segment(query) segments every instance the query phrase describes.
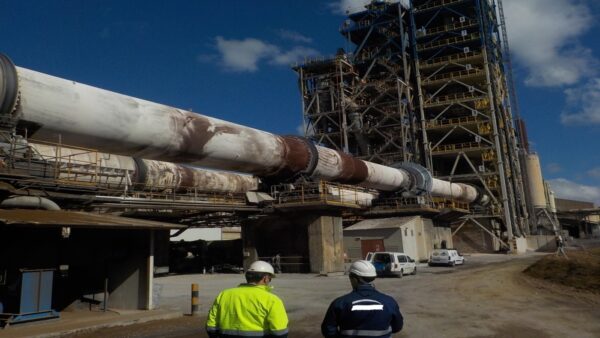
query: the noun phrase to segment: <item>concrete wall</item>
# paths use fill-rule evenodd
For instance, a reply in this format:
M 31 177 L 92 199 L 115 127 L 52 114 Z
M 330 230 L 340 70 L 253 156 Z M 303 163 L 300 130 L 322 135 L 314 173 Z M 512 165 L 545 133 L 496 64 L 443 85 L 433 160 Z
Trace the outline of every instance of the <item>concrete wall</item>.
M 587 209 L 594 208 L 594 204 L 593 202 L 581 201 L 572 200 L 556 198 L 555 201 L 557 210 L 560 211 L 565 211 L 573 209 Z
M 225 227 L 221 228 L 221 236 L 222 240 L 234 240 L 241 239 L 241 228 L 239 227 Z
M 452 237 L 453 245 L 460 253 L 494 253 L 498 248 L 496 241 L 486 232 L 478 226 L 471 223 L 467 223 Z M 491 228 L 488 224 L 488 229 L 492 229 Z M 449 244 L 448 247 L 452 247 Z
M 344 271 L 344 259 L 342 218 L 333 216 L 320 216 L 308 225 L 309 255 L 311 272 L 317 272 L 324 274 Z
M 527 237 L 527 249 L 532 251 L 551 252 L 556 250 L 556 245 L 555 236 L 539 235 L 535 235 Z
M 514 240 L 515 241 L 516 253 L 521 254 L 523 254 L 527 252 L 528 250 L 528 244 L 529 244 L 527 239 L 523 237 L 515 237 Z
M 433 220 L 421 218 L 419 223 L 417 223 L 417 243 L 418 255 L 412 258 L 418 261 L 428 261 L 432 251 L 437 248 L 441 248 L 443 240 L 444 242 L 445 240 L 447 248 L 452 248 L 454 244 L 452 240 L 451 229 L 447 227 L 434 227 Z
M 600 225 L 593 225 L 591 228 L 592 239 L 593 238 L 600 238 Z
M 400 227 L 400 231 L 402 240 L 403 252 L 412 258 L 418 260 L 419 255 L 418 251 L 419 251 L 417 242 L 418 240 L 418 233 L 417 228 L 422 228 L 422 222 L 419 217 L 419 221 L 414 221 Z
M 369 230 L 344 230 L 344 248 L 348 260 L 353 261 L 363 259 L 361 241 L 363 240 L 384 239 L 384 246 L 386 251 L 403 251 L 402 242 L 402 238 L 399 229 L 371 229 Z
M 418 217 L 404 225 L 398 228 L 358 230 L 344 230 L 344 244 L 347 256 L 349 260 L 353 261 L 364 258 L 361 253 L 361 240 L 383 239 L 386 251 L 403 252 L 410 256 L 417 261 L 424 261 L 428 259 L 431 252 L 434 248 L 441 247 L 442 240 L 446 240 L 448 247 L 452 247 L 453 243 L 450 228 L 435 227 L 431 220 Z
M 242 227 L 243 250 L 245 267 L 255 260 L 260 259 L 268 260 L 277 254 L 281 256 L 282 271 L 287 272 L 307 272 L 322 273 L 342 272 L 344 268 L 343 264 L 344 258 L 342 220 L 337 214 L 319 214 L 315 212 L 308 213 L 283 213 L 246 222 Z

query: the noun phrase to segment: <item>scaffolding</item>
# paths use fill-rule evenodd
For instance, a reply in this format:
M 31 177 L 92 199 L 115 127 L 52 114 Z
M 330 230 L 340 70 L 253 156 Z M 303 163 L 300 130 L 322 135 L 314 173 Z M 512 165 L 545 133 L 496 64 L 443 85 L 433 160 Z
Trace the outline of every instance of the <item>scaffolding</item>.
M 518 147 L 510 105 L 512 91 L 507 88 L 498 18 L 495 1 L 479 0 L 446 0 L 442 1 L 414 0 L 411 19 L 413 42 L 413 59 L 415 63 L 415 78 L 418 100 L 425 165 L 440 178 L 480 185 L 492 198 L 492 204 L 478 216 L 499 236 L 505 231 L 509 240 L 528 231 L 526 224 L 527 213 L 518 153 Z M 503 228 L 498 227 L 496 223 L 503 224 Z
M 517 108 L 507 44 L 501 44 L 506 38 L 502 9 L 497 7 L 497 0 L 413 0 L 409 8 L 396 1 L 371 1 L 361 12 L 350 14 L 339 30 L 354 48 L 351 54 L 340 49 L 334 58 L 308 61 L 294 68 L 299 76 L 306 135 L 320 144 L 350 153 L 362 159 L 388 165 L 403 161 L 420 163 L 440 179 L 477 185 L 491 197 L 490 205 L 470 210 L 472 223 L 485 226 L 498 238 L 511 238 L 529 233 L 527 206 L 519 157 L 519 146 L 524 143 L 522 133 L 517 133 L 513 124 L 512 108 Z
M 311 60 L 294 68 L 299 76 L 305 125 L 305 134 L 319 144 L 343 151 L 365 160 L 388 165 L 399 162 L 419 160 L 418 148 L 415 144 L 416 119 L 414 115 L 412 90 L 410 83 L 412 68 L 410 60 L 409 35 L 406 31 L 409 21 L 409 11 L 398 3 L 380 2 L 371 2 L 363 12 L 351 14 L 341 27 L 340 32 L 355 48 L 351 54 L 339 49 L 337 56 L 327 60 Z

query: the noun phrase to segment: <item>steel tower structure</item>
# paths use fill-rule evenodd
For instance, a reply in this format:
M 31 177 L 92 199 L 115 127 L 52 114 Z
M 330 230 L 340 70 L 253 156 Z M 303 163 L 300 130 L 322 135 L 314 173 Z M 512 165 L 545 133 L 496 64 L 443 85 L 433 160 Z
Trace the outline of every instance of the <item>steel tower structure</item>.
M 299 77 L 307 136 L 311 136 L 316 142 L 348 152 L 367 160 L 387 164 L 410 160 L 425 166 L 438 178 L 476 185 L 493 198 L 490 204 L 475 211 L 456 225 L 456 233 L 467 224 L 474 224 L 492 237 L 497 244 L 510 247 L 513 237 L 529 233 L 527 205 L 519 156 L 520 143 L 525 145 L 514 130 L 511 102 L 517 108 L 506 48 L 502 44 L 503 15 L 495 0 L 413 0 L 408 7 L 405 1 L 373 1 L 358 13 L 350 14 L 339 31 L 355 46 L 353 53 L 338 52 L 335 58 L 310 61 L 296 67 Z
M 505 230 L 508 241 L 530 229 L 526 226 L 527 210 L 518 153 L 518 146 L 510 105 L 510 94 L 507 84 L 496 4 L 494 0 L 414 0 L 412 4 L 413 59 L 415 63 L 416 73 L 415 79 L 422 130 L 426 166 L 438 176 L 450 180 L 477 184 L 494 197 L 490 207 L 473 216 L 470 220 L 496 234 L 500 238 Z
M 354 52 L 346 54 L 342 49 L 334 58 L 323 60 L 312 60 L 293 68 L 298 72 L 303 104 L 303 112 L 306 125 L 306 134 L 311 136 L 318 143 L 350 153 L 362 159 L 383 164 L 389 164 L 405 161 L 418 161 L 419 156 L 415 138 L 417 129 L 413 106 L 413 94 L 409 79 L 413 76 L 410 55 L 410 36 L 407 31 L 410 21 L 409 9 L 396 2 L 388 2 L 374 1 L 366 6 L 366 10 L 350 15 L 340 28 L 341 33 L 354 47 Z

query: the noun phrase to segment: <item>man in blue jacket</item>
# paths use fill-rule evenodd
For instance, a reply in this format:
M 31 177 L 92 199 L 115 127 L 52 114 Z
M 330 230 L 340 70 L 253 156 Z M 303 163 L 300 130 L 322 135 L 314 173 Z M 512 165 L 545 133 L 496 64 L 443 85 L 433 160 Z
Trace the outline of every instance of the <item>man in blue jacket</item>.
M 352 292 L 333 301 L 329 307 L 321 326 L 321 331 L 324 337 L 330 338 L 349 337 L 358 338 L 362 337 L 375 338 L 373 337 L 390 338 L 392 333 L 400 332 L 403 326 L 403 319 L 396 301 L 391 297 L 377 291 L 371 283 L 376 277 L 376 269 L 369 261 L 361 260 L 352 264 L 349 271 L 349 278 L 353 288 Z

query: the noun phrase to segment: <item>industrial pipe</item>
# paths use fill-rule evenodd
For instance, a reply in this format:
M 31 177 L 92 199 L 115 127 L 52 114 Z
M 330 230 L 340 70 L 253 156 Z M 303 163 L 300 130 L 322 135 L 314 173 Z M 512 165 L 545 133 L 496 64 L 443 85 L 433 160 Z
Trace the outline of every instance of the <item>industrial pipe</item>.
M 241 193 L 258 189 L 258 178 L 250 175 L 216 171 L 152 160 L 139 159 L 126 156 L 102 153 L 89 150 L 29 142 L 25 143 L 31 148 L 31 159 L 49 163 L 51 167 L 32 171 L 33 175 L 38 174 L 43 177 L 55 177 L 63 179 L 75 179 L 79 181 L 88 181 L 101 184 L 112 189 L 122 189 L 130 185 L 132 190 L 143 191 L 165 189 L 171 189 L 175 191 L 185 191 L 192 189 L 204 192 L 224 192 Z M 23 150 L 27 147 L 18 147 Z
M 401 191 L 410 190 L 416 180 L 408 169 L 389 167 L 357 159 L 338 151 L 315 145 L 300 137 L 280 136 L 206 116 L 96 88 L 15 66 L 6 56 L 0 54 L 0 77 L 4 86 L 0 89 L 0 118 L 7 123 L 27 128 L 28 134 L 45 141 L 57 141 L 60 137 L 64 143 L 95 149 L 105 152 L 155 160 L 249 173 L 273 179 L 288 179 L 301 174 L 312 177 L 386 191 Z M 442 181 L 431 181 L 428 191 L 415 191 L 416 194 L 430 193 L 435 196 L 451 198 L 470 203 L 484 200 L 483 195 L 473 186 Z
M 6 199 L 1 202 L 0 205 L 3 208 L 18 208 L 39 209 L 52 210 L 56 211 L 61 209 L 57 204 L 49 199 L 43 197 L 35 196 L 15 196 Z

